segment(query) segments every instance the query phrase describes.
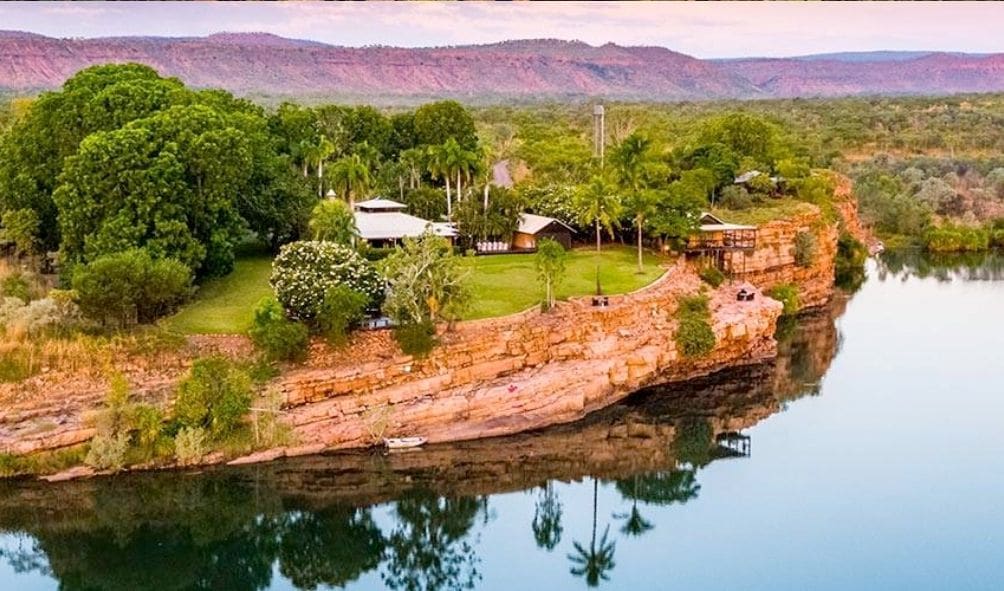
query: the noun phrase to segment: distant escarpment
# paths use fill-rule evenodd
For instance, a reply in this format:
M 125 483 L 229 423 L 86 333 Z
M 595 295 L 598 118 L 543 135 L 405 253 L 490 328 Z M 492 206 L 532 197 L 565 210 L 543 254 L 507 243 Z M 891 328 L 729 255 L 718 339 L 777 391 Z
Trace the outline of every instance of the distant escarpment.
M 895 94 L 945 94 L 1004 90 L 1004 55 L 972 55 L 921 53 L 894 60 L 802 59 L 703 60 L 661 47 L 592 46 L 585 43 L 554 40 L 520 40 L 486 45 L 426 48 L 369 47 L 351 48 L 260 34 L 223 33 L 204 37 L 171 38 L 133 37 L 86 39 L 60 39 L 20 32 L 0 32 L 0 88 L 23 92 L 55 88 L 79 70 L 92 65 L 113 62 L 139 62 L 198 87 L 218 87 L 242 94 L 357 98 L 372 102 L 406 98 L 450 96 L 462 99 L 592 97 L 659 101 Z

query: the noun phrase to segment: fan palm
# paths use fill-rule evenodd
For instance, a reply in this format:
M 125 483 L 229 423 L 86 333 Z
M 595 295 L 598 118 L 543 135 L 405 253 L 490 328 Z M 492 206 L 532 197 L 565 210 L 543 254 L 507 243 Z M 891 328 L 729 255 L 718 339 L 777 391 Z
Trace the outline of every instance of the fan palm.
M 335 162 L 329 172 L 330 181 L 335 192 L 349 203 L 350 207 L 354 206 L 355 198 L 365 196 L 369 192 L 373 180 L 368 166 L 356 153 L 351 156 L 344 157 Z
M 580 222 L 585 225 L 593 225 L 595 229 L 597 253 L 601 251 L 601 232 L 605 229 L 612 238 L 614 227 L 618 225 L 622 207 L 621 199 L 615 188 L 603 176 L 594 176 L 589 183 L 580 187 L 576 194 L 575 205 Z

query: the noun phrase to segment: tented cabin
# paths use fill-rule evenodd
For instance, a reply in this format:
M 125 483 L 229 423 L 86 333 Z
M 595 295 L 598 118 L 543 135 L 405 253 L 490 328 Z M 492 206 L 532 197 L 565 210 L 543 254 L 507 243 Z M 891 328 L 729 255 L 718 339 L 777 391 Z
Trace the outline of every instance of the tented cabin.
M 529 213 L 523 213 L 520 218 L 519 226 L 513 237 L 513 249 L 536 249 L 539 241 L 548 238 L 552 239 L 561 244 L 566 249 L 570 249 L 574 232 L 572 228 L 558 219 Z
M 400 243 L 402 239 L 419 237 L 429 229 L 433 234 L 444 237 L 452 242 L 457 235 L 456 229 L 451 223 L 433 222 L 405 213 L 407 205 L 387 199 L 372 199 L 355 204 L 355 222 L 360 237 L 373 247 L 390 247 Z
M 688 257 L 701 257 L 708 260 L 723 272 L 731 276 L 740 275 L 745 272 L 745 263 L 747 255 L 756 249 L 757 226 L 728 223 L 707 211 L 700 215 L 698 230 L 689 237 L 685 249 Z

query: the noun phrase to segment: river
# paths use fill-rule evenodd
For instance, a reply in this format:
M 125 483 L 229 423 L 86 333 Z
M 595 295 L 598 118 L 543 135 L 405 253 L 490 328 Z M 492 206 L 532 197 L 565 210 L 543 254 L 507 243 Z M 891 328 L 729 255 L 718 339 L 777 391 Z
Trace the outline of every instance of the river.
M 155 473 L 46 485 L 24 482 L 0 484 L 0 588 L 21 590 L 256 589 L 542 589 L 777 589 L 1004 589 L 1004 259 L 994 256 L 932 259 L 891 253 L 868 263 L 867 279 L 853 296 L 838 296 L 829 306 L 780 329 L 780 356 L 772 363 L 732 370 L 686 385 L 671 384 L 643 391 L 578 423 L 507 438 L 438 446 L 408 453 L 342 453 L 241 468 L 212 468 L 199 473 Z

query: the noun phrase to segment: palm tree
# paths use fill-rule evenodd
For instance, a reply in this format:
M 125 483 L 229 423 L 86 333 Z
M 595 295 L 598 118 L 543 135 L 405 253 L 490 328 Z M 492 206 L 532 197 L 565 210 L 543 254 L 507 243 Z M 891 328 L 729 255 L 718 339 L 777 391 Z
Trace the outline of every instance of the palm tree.
M 629 210 L 634 214 L 637 237 L 637 246 L 638 272 L 643 272 L 643 250 L 642 241 L 645 218 L 650 214 L 658 197 L 652 193 L 644 191 L 643 171 L 651 141 L 638 133 L 633 133 L 622 141 L 614 151 L 611 158 L 616 168 L 621 186 L 628 191 L 629 197 L 627 201 Z
M 335 151 L 335 146 L 332 142 L 322 135 L 319 140 L 318 144 L 311 149 L 310 154 L 316 166 L 318 183 L 318 196 L 323 199 L 323 177 L 324 163 Z
M 598 481 L 594 478 L 592 532 L 589 548 L 587 549 L 577 542 L 572 542 L 577 554 L 569 554 L 568 558 L 574 565 L 569 572 L 576 576 L 584 576 L 588 587 L 597 587 L 601 581 L 610 580 L 607 571 L 612 570 L 615 566 L 614 560 L 615 542 L 608 540 L 609 526 L 605 529 L 598 546 L 596 541 Z
M 447 144 L 436 146 L 432 146 L 428 147 L 427 167 L 429 173 L 435 178 L 441 178 L 445 180 L 445 185 L 447 204 L 447 219 L 452 218 L 451 174 L 452 170 L 449 166 L 450 155 Z
M 336 161 L 329 172 L 330 181 L 337 194 L 346 200 L 349 204 L 350 208 L 354 208 L 355 198 L 367 195 L 372 185 L 373 180 L 369 168 L 357 153 L 350 156 L 344 157 Z
M 451 149 L 454 158 L 454 162 L 457 179 L 457 195 L 458 201 L 463 201 L 463 182 L 471 180 L 476 169 L 479 163 L 479 157 L 477 153 L 473 151 L 465 149 L 450 138 L 457 147 Z
M 601 230 L 606 229 L 612 239 L 613 229 L 619 222 L 619 218 L 622 209 L 621 198 L 607 180 L 601 176 L 597 175 L 587 184 L 580 187 L 577 193 L 575 206 L 579 214 L 580 222 L 586 225 L 594 225 L 596 237 L 596 249 L 599 253 L 601 249 Z
M 639 478 L 637 474 L 633 477 L 633 490 L 631 495 L 632 503 L 631 513 L 627 514 L 614 516 L 625 519 L 625 523 L 621 528 L 621 532 L 627 535 L 634 536 L 639 536 L 648 531 L 654 528 L 654 525 L 643 517 L 637 507 L 638 501 L 638 482 Z M 617 481 L 618 489 L 621 489 L 621 482 Z
M 420 148 L 410 148 L 401 152 L 399 156 L 400 163 L 407 168 L 409 175 L 409 189 L 415 189 L 421 186 L 421 171 L 426 159 L 426 154 Z

